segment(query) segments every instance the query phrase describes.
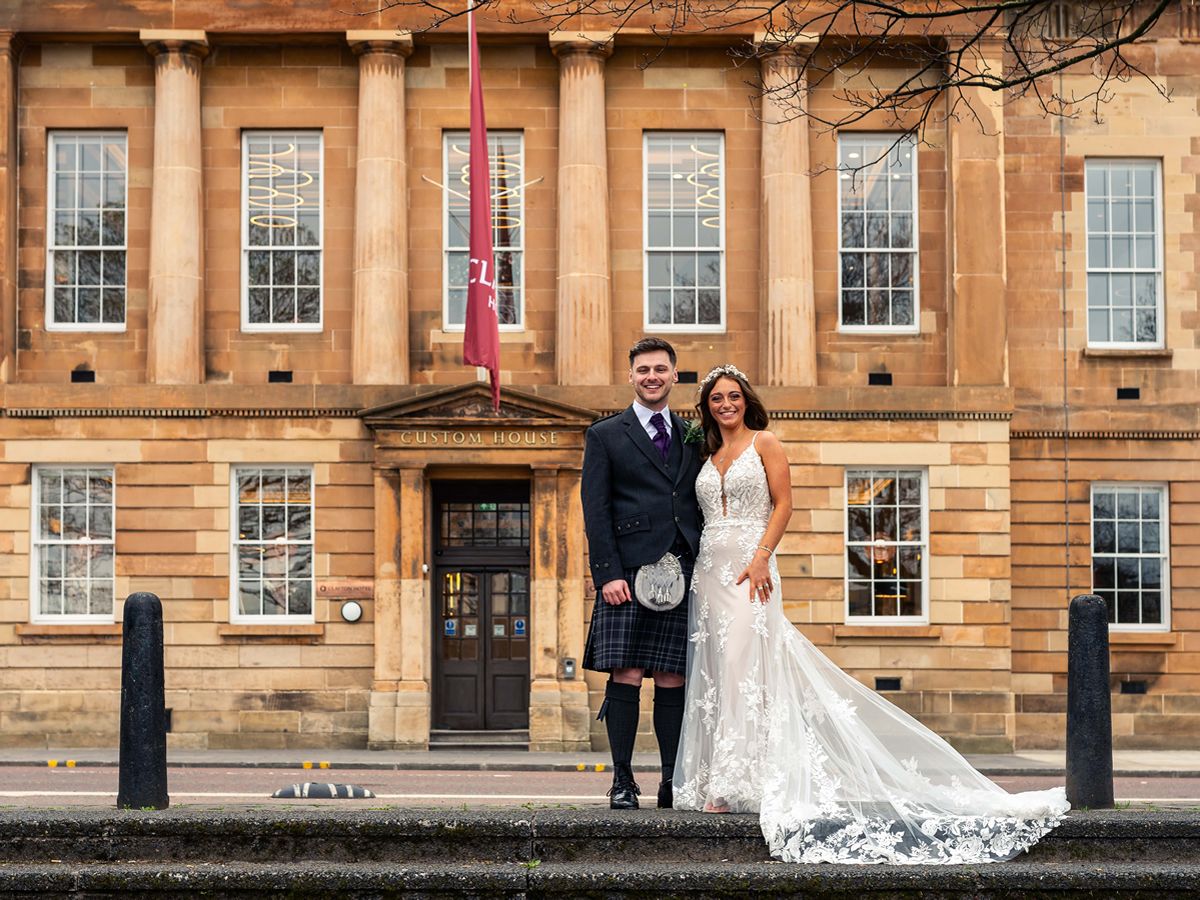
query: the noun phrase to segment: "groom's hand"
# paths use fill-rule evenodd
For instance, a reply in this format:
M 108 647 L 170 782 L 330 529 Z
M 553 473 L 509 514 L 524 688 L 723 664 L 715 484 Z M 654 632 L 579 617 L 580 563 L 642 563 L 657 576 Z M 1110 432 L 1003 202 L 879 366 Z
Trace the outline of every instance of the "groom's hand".
M 631 600 L 632 598 L 628 584 L 624 579 L 617 579 L 606 583 L 602 586 L 601 591 L 602 596 L 606 603 L 610 605 L 620 605 Z

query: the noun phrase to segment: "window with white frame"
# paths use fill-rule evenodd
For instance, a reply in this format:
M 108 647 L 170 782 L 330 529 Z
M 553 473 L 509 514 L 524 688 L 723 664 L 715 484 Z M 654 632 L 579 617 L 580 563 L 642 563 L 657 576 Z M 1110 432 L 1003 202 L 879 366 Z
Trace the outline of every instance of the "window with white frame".
M 46 284 L 47 328 L 51 330 L 101 331 L 124 330 L 126 317 L 127 139 L 124 133 L 90 132 L 50 132 L 48 146 L 49 165 Z
M 313 621 L 313 471 L 306 467 L 238 467 L 233 473 L 233 591 L 232 620 L 240 621 L 270 618 L 274 620 Z
M 32 620 L 62 622 L 113 621 L 114 576 L 114 470 L 110 467 L 69 466 L 35 466 L 33 472 L 33 530 L 30 589 Z
M 524 174 L 523 135 L 519 132 L 488 131 L 488 147 L 491 188 L 492 235 L 495 271 L 491 275 L 495 285 L 498 319 L 501 329 L 520 330 L 524 327 L 524 271 L 523 267 L 524 225 Z M 464 130 L 444 133 L 445 224 L 444 228 L 445 292 L 443 318 L 444 328 L 462 329 L 465 323 L 469 262 L 470 215 L 469 194 L 469 133 Z
M 911 333 L 918 332 L 917 173 L 916 145 L 910 137 L 896 134 L 850 134 L 838 136 L 839 170 L 839 328 L 844 331 L 889 331 Z
M 1093 484 L 1091 493 L 1092 515 L 1092 591 L 1106 601 L 1110 625 L 1120 630 L 1161 630 L 1169 628 L 1169 571 L 1168 498 L 1166 485 L 1122 484 Z
M 1163 292 L 1161 188 L 1161 163 L 1156 160 L 1088 160 L 1086 164 L 1087 280 L 1087 331 L 1089 347 L 1162 346 Z
M 322 329 L 323 205 L 323 149 L 321 132 L 245 131 L 242 136 L 243 180 L 242 244 L 243 248 L 242 307 L 242 328 L 247 331 L 318 331 Z
M 926 475 L 922 469 L 849 469 L 846 474 L 846 573 L 847 619 L 876 622 L 926 619 L 927 574 Z
M 644 136 L 644 220 L 645 327 L 663 331 L 723 331 L 725 326 L 724 309 L 724 134 L 716 133 L 649 132 Z

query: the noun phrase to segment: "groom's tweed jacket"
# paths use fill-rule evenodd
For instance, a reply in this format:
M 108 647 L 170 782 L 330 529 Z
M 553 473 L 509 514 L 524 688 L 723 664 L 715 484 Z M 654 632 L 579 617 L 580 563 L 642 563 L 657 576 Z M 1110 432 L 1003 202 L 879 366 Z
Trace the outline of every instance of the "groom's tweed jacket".
M 698 552 L 701 516 L 693 487 L 701 465 L 699 444 L 684 444 L 685 421 L 671 413 L 673 427 L 670 457 L 665 462 L 630 406 L 620 414 L 596 421 L 587 431 L 581 488 L 585 528 L 588 540 L 591 573 L 597 591 L 608 581 L 627 577 L 629 571 L 662 558 L 681 536 L 694 555 Z

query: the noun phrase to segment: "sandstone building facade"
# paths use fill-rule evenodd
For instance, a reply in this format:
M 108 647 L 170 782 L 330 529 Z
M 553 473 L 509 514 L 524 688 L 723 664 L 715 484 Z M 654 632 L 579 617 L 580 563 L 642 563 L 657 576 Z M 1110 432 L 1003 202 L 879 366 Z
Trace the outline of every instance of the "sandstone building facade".
M 465 731 L 494 731 L 538 749 L 586 749 L 604 740 L 593 719 L 603 680 L 577 670 L 592 602 L 578 497 L 584 428 L 627 402 L 625 349 L 647 331 L 673 340 L 686 378 L 731 361 L 759 383 L 791 462 L 796 512 L 779 551 L 788 617 L 838 663 L 968 751 L 1058 747 L 1063 743 L 1068 598 L 1094 589 L 1110 600 L 1116 746 L 1191 747 L 1200 731 L 1200 423 L 1196 407 L 1200 316 L 1200 45 L 1195 20 L 1176 14 L 1131 50 L 1172 96 L 1138 80 L 1119 85 L 1101 120 L 1047 118 L 1035 104 L 975 93 L 983 121 L 943 116 L 914 144 L 883 120 L 840 132 L 778 114 L 747 82 L 783 83 L 810 45 L 777 47 L 748 69 L 731 65 L 726 41 L 676 39 L 647 66 L 648 36 L 487 27 L 482 56 L 493 167 L 504 399 L 500 417 L 460 356 L 465 267 L 463 149 L 468 117 L 463 27 L 411 34 L 400 11 L 351 18 L 327 5 L 49 2 L 5 6 L 0 52 L 0 743 L 33 747 L 116 744 L 122 599 L 137 590 L 162 596 L 173 747 L 423 747 Z M 686 382 L 671 397 L 680 412 L 695 402 Z

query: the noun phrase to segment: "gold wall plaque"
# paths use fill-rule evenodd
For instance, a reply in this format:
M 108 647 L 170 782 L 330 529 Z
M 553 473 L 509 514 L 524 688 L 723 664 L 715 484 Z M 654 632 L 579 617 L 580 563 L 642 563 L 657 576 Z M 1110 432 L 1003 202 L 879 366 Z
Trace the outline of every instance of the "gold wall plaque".
M 368 579 L 342 579 L 321 581 L 317 584 L 317 596 L 327 599 L 371 599 L 373 595 L 373 581 Z

